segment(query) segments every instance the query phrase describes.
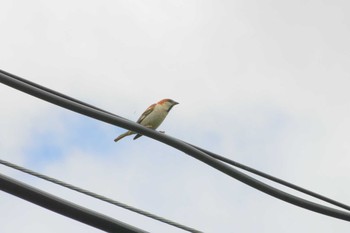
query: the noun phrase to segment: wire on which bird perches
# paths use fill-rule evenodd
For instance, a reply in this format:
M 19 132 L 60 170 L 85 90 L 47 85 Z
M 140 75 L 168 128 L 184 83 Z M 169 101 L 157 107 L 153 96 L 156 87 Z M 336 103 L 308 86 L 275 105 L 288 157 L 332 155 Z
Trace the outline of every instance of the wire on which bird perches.
M 349 213 L 315 203 L 295 196 L 282 191 L 253 178 L 225 164 L 210 156 L 202 150 L 194 147 L 180 140 L 174 138 L 167 135 L 161 134 L 153 130 L 146 128 L 126 119 L 112 115 L 105 111 L 101 111 L 54 94 L 44 90 L 12 78 L 4 73 L 0 73 L 0 82 L 41 99 L 73 111 L 93 118 L 110 124 L 128 129 L 152 138 L 164 143 L 185 153 L 228 175 L 254 188 L 279 199 L 309 210 L 340 219 L 350 221 L 350 215 Z
M 350 206 L 331 199 L 306 189 L 285 181 L 276 177 L 270 175 L 262 172 L 250 167 L 234 161 L 222 156 L 196 146 L 190 144 L 188 145 L 192 146 L 214 158 L 249 172 L 267 179 L 293 189 L 321 200 L 350 211 Z M 35 87 L 46 91 L 50 93 L 83 105 L 105 113 L 110 114 L 115 117 L 117 117 L 127 120 L 122 117 L 94 106 L 81 101 L 53 90 L 17 76 L 12 74 L 5 71 L 0 70 L 3 73 L 9 76 L 22 82 L 26 83 Z M 164 133 L 162 130 L 158 132 Z
M 350 210 L 350 206 L 339 202 L 306 189 L 288 182 L 260 171 L 250 167 L 234 161 L 204 149 L 200 148 L 196 146 L 192 145 L 193 146 L 202 151 L 206 153 L 212 157 L 236 167 L 269 180 L 285 186 L 295 190 L 313 197 L 323 201 L 334 205 L 347 210 Z

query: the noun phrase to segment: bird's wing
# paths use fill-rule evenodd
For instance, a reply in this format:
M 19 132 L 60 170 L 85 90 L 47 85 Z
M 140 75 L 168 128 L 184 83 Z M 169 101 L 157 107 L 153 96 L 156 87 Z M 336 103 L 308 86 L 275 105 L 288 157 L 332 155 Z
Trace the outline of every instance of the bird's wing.
M 153 104 L 147 108 L 137 121 L 137 123 L 141 123 L 147 115 L 148 115 L 153 111 L 156 104 Z

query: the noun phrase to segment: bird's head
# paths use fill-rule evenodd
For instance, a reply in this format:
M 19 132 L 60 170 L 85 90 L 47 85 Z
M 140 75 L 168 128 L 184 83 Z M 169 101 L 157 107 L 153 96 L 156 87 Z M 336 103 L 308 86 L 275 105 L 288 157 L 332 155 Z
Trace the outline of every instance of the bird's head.
M 164 99 L 160 101 L 159 100 L 158 104 L 164 107 L 167 111 L 168 113 L 172 108 L 172 107 L 178 104 L 179 104 L 179 103 L 171 99 Z

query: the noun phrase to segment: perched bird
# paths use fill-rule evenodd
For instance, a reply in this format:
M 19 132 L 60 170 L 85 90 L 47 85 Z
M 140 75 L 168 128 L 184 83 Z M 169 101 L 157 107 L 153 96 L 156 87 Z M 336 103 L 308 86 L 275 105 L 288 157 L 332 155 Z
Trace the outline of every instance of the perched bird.
M 152 129 L 156 129 L 163 121 L 167 115 L 170 110 L 176 105 L 179 103 L 175 101 L 170 99 L 164 99 L 150 106 L 149 106 L 136 122 L 144 126 Z M 128 131 L 115 138 L 114 141 L 116 142 L 125 137 L 136 133 L 132 131 Z M 134 138 L 134 140 L 142 136 L 141 134 L 137 134 Z

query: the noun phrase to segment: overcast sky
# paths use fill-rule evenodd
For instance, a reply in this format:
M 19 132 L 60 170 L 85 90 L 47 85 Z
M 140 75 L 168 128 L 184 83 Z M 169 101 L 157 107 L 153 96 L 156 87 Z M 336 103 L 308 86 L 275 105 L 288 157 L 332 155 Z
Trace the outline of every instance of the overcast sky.
M 175 106 L 159 129 L 171 135 L 344 203 L 350 204 L 350 146 L 349 142 L 350 122 L 350 29 L 349 2 L 340 0 L 252 1 L 180 1 L 157 0 L 151 1 L 95 1 L 89 0 L 65 1 L 18 1 L 2 0 L 0 8 L 0 68 L 132 120 L 136 120 L 149 105 L 164 98 L 171 98 L 181 103 Z M 134 142 L 130 136 L 114 144 L 113 139 L 126 130 L 73 113 L 0 84 L 1 123 L 0 138 L 0 158 L 20 165 L 206 232 L 280 233 L 309 232 L 327 233 L 332 232 L 342 233 L 349 232 L 350 226 L 348 222 L 317 214 L 283 202 L 249 187 L 174 149 L 144 136 Z M 58 233 L 65 232 L 88 233 L 100 231 L 4 193 L 0 192 L 0 218 L 1 232 L 17 232 Z M 14 171 L 1 165 L 0 172 L 78 204 L 151 232 L 184 232 L 177 229 Z

